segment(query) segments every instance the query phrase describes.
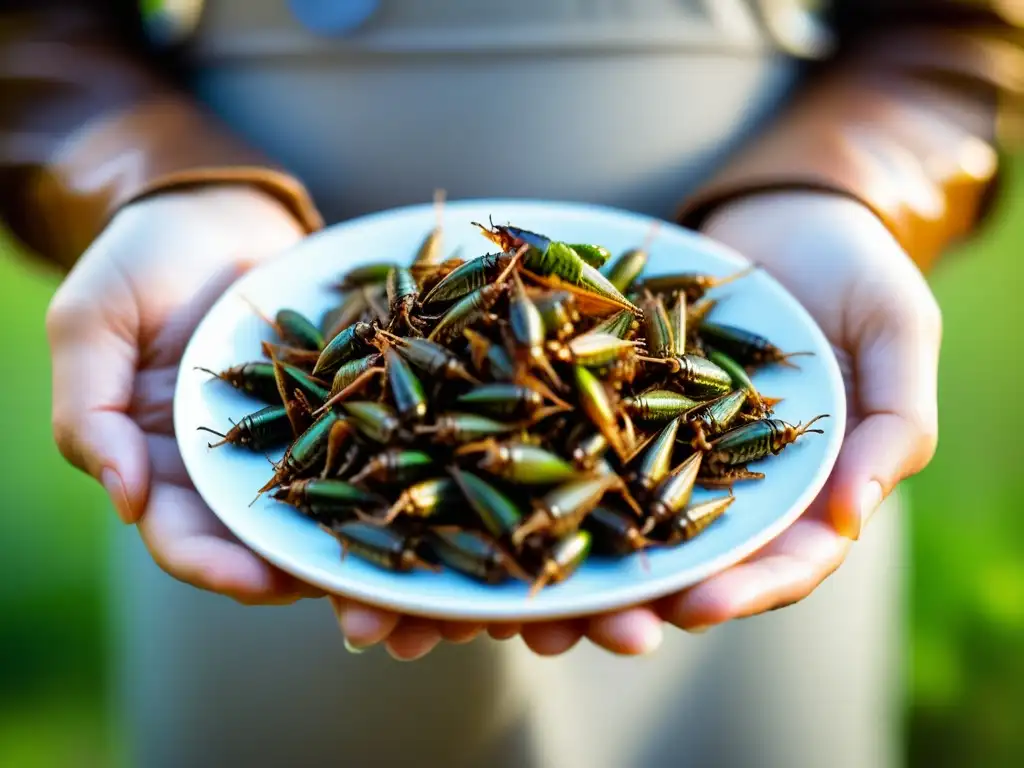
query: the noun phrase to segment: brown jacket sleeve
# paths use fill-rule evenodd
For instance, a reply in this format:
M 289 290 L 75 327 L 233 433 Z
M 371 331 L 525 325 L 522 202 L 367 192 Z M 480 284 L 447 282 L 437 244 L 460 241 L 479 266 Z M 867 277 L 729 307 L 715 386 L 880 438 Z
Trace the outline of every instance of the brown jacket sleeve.
M 39 0 L 29 10 L 0 12 L 0 217 L 27 246 L 69 268 L 120 207 L 147 194 L 199 182 L 239 182 L 256 184 L 281 200 L 310 232 L 323 224 L 301 183 L 250 148 L 243 145 L 146 61 L 141 50 L 118 28 L 118 14 L 104 2 L 50 2 Z
M 681 208 L 678 218 L 683 225 L 698 228 L 714 208 L 736 197 L 760 191 L 795 189 L 823 190 L 857 198 L 877 213 L 920 267 L 927 270 L 946 247 L 973 232 L 988 207 L 998 179 L 997 142 L 1011 142 L 1024 88 L 1024 51 L 1011 20 L 975 10 L 981 4 L 917 0 L 866 0 L 846 5 L 857 14 L 844 19 L 839 52 L 767 131 L 759 134 Z

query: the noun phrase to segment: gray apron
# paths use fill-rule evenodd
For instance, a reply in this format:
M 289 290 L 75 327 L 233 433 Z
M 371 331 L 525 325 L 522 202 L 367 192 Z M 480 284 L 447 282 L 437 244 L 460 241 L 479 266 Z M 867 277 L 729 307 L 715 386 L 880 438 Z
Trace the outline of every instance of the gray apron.
M 839 572 L 803 604 L 693 636 L 672 630 L 654 657 L 620 659 L 585 643 L 558 659 L 536 658 L 518 639 L 500 644 L 484 637 L 467 646 L 443 646 L 421 661 L 402 665 L 379 648 L 360 655 L 346 653 L 327 602 L 311 601 L 287 608 L 251 608 L 181 585 L 160 572 L 131 531 L 117 533 L 118 700 L 131 745 L 131 764 L 142 768 L 228 766 L 486 766 L 490 768 L 609 768 L 679 766 L 861 767 L 898 764 L 900 604 L 903 567 L 898 502 L 891 502 Z M 428 199 L 440 185 L 453 197 L 510 196 L 593 201 L 665 216 L 744 136 L 776 107 L 795 79 L 795 64 L 770 42 L 756 14 L 743 2 L 574 0 L 384 1 L 343 33 L 275 0 L 208 1 L 195 41 L 187 48 L 198 94 L 234 128 L 290 168 L 308 184 L 329 221 Z

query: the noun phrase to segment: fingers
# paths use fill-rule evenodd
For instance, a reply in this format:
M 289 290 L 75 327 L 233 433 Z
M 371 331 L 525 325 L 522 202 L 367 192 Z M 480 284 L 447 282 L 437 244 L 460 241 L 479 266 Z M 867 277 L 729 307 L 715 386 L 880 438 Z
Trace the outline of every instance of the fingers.
M 455 622 L 445 622 L 409 616 L 401 616 L 394 612 L 366 605 L 337 596 L 330 596 L 346 645 L 357 652 L 383 642 L 387 651 L 395 660 L 412 661 L 424 657 L 444 639 L 460 643 L 469 642 L 482 630 L 482 626 Z
M 127 523 L 137 522 L 146 504 L 149 481 L 149 467 L 144 436 L 141 430 L 126 414 L 131 398 L 138 351 L 137 337 L 138 322 L 129 286 L 107 275 L 101 279 L 86 265 L 82 271 L 73 272 L 54 298 L 47 316 L 47 332 L 52 355 L 53 408 L 52 415 L 54 435 L 59 450 L 69 462 L 102 483 L 122 520 Z
M 920 470 L 932 453 L 927 440 L 905 417 L 895 413 L 870 415 L 852 431 L 846 440 L 830 482 L 829 506 L 836 530 L 851 539 L 859 538 L 865 526 L 884 499 L 898 482 Z
M 562 654 L 573 648 L 583 636 L 586 625 L 585 620 L 568 620 L 564 621 L 543 622 L 524 624 L 521 629 L 522 638 L 528 647 L 535 653 L 542 656 L 553 656 Z
M 145 512 L 138 524 L 140 534 L 154 561 L 171 576 L 193 586 L 229 596 L 245 604 L 287 604 L 304 597 L 317 597 L 323 595 L 321 591 L 296 579 L 267 563 L 236 540 L 213 515 L 194 491 L 164 482 L 156 482 L 152 489 Z
M 487 632 L 492 639 L 502 641 L 511 639 L 519 634 L 521 630 L 521 625 L 517 623 L 499 623 L 497 624 L 492 624 L 487 627 Z
M 663 641 L 662 618 L 650 608 L 639 607 L 618 612 L 595 616 L 589 619 L 586 634 L 593 643 L 613 653 L 623 655 L 643 655 L 654 653 Z
M 750 560 L 709 579 L 690 589 L 661 601 L 657 611 L 667 622 L 691 631 L 758 614 L 805 598 L 841 564 L 852 545 L 851 541 L 837 532 L 827 521 L 812 515 L 801 519 L 784 534 Z
M 442 641 L 442 636 L 437 620 L 408 616 L 403 616 L 400 620 L 398 625 L 385 642 L 385 646 L 389 654 L 398 661 L 413 661 L 424 657 Z
M 336 596 L 331 596 L 331 602 L 337 616 L 342 633 L 347 643 L 358 649 L 366 648 L 386 640 L 396 628 L 400 618 L 397 613 L 372 607 Z
M 443 621 L 439 623 L 440 632 L 445 641 L 455 644 L 467 644 L 471 642 L 484 631 L 485 625 L 478 623 L 450 621 Z
M 486 628 L 492 638 L 499 640 L 509 639 L 521 633 L 527 646 L 540 656 L 556 656 L 571 650 L 586 633 L 594 643 L 614 653 L 625 655 L 639 655 L 654 652 L 662 640 L 661 617 L 648 608 L 634 608 L 622 612 L 594 617 L 588 620 L 557 621 L 523 625 L 505 624 L 490 625 Z M 398 660 L 409 661 L 423 658 L 443 640 L 458 644 L 471 643 L 484 629 L 483 625 L 469 622 L 439 621 L 409 616 L 400 616 L 393 612 L 368 606 L 338 597 L 331 597 L 347 646 L 359 650 L 383 642 L 389 654 Z
M 937 307 L 922 282 L 912 283 L 900 305 L 876 309 L 857 335 L 856 362 L 859 406 L 863 420 L 847 437 L 830 481 L 830 509 L 835 528 L 850 538 L 858 539 L 866 522 L 896 484 L 924 468 L 934 455 L 937 442 L 937 382 L 941 324 Z

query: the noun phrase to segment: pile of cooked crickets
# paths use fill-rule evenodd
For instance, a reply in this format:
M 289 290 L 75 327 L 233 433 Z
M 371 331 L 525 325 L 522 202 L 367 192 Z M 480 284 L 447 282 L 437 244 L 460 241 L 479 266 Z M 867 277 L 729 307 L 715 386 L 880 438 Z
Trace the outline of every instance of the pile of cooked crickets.
M 282 310 L 269 320 L 279 343 L 263 343 L 264 361 L 247 363 L 213 375 L 269 405 L 240 419 L 219 441 L 259 452 L 287 448 L 272 477 L 260 491 L 296 508 L 339 538 L 343 549 L 391 571 L 444 566 L 493 585 L 514 577 L 532 583 L 534 591 L 570 577 L 591 552 L 619 556 L 692 540 L 722 515 L 733 501 L 732 484 L 764 477 L 744 465 L 783 451 L 823 415 L 797 426 L 770 417 L 777 402 L 758 393 L 748 374 L 763 365 L 793 365 L 786 354 L 754 332 L 710 322 L 707 290 L 744 276 L 750 269 L 723 278 L 691 273 L 643 277 L 649 241 L 611 261 L 609 250 L 597 245 L 563 243 L 513 226 L 479 226 L 496 251 L 468 261 L 442 257 L 440 224 L 426 238 L 410 266 L 383 262 L 352 269 L 336 285 L 342 299 L 317 325 L 295 310 Z M 722 489 L 722 495 L 697 504 L 691 501 L 694 486 Z

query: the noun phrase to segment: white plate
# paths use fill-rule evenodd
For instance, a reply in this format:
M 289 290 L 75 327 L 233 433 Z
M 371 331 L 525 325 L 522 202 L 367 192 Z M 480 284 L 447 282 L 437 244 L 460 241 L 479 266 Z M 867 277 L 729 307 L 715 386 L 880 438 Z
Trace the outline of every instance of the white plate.
M 591 559 L 570 579 L 527 600 L 527 586 L 516 582 L 498 587 L 482 585 L 453 572 L 392 574 L 349 556 L 342 563 L 338 542 L 292 509 L 265 496 L 252 507 L 247 506 L 272 471 L 264 456 L 230 448 L 209 450 L 199 425 L 219 428 L 263 406 L 193 368 L 197 366 L 218 370 L 261 358 L 260 343 L 271 332 L 240 297 L 250 299 L 269 316 L 282 307 L 297 308 L 316 321 L 338 296 L 325 287 L 349 268 L 366 262 L 388 260 L 407 263 L 435 221 L 432 206 L 422 205 L 375 214 L 332 227 L 307 239 L 288 253 L 249 272 L 234 284 L 200 323 L 184 354 L 178 379 L 174 413 L 177 438 L 187 471 L 209 507 L 241 541 L 279 568 L 328 591 L 411 614 L 467 620 L 521 621 L 585 615 L 648 601 L 692 585 L 748 556 L 790 526 L 821 490 L 839 453 L 846 417 L 846 402 L 839 368 L 828 342 L 806 310 L 763 270 L 720 290 L 729 297 L 714 311 L 715 320 L 758 330 L 786 351 L 814 351 L 815 357 L 801 358 L 800 372 L 777 367 L 756 374 L 756 383 L 766 395 L 784 398 L 776 417 L 795 423 L 826 412 L 832 417 L 821 423 L 826 435 L 809 435 L 765 463 L 766 480 L 736 486 L 737 499 L 725 516 L 695 540 L 681 547 L 648 552 L 649 571 L 636 556 L 617 560 Z M 600 243 L 616 254 L 641 243 L 650 231 L 651 219 L 630 213 L 587 205 L 507 200 L 450 202 L 445 209 L 446 253 L 461 245 L 465 258 L 489 251 L 488 244 L 470 221 L 508 222 L 562 240 Z M 747 261 L 705 237 L 665 223 L 651 247 L 647 275 L 691 270 L 725 276 L 746 265 Z

